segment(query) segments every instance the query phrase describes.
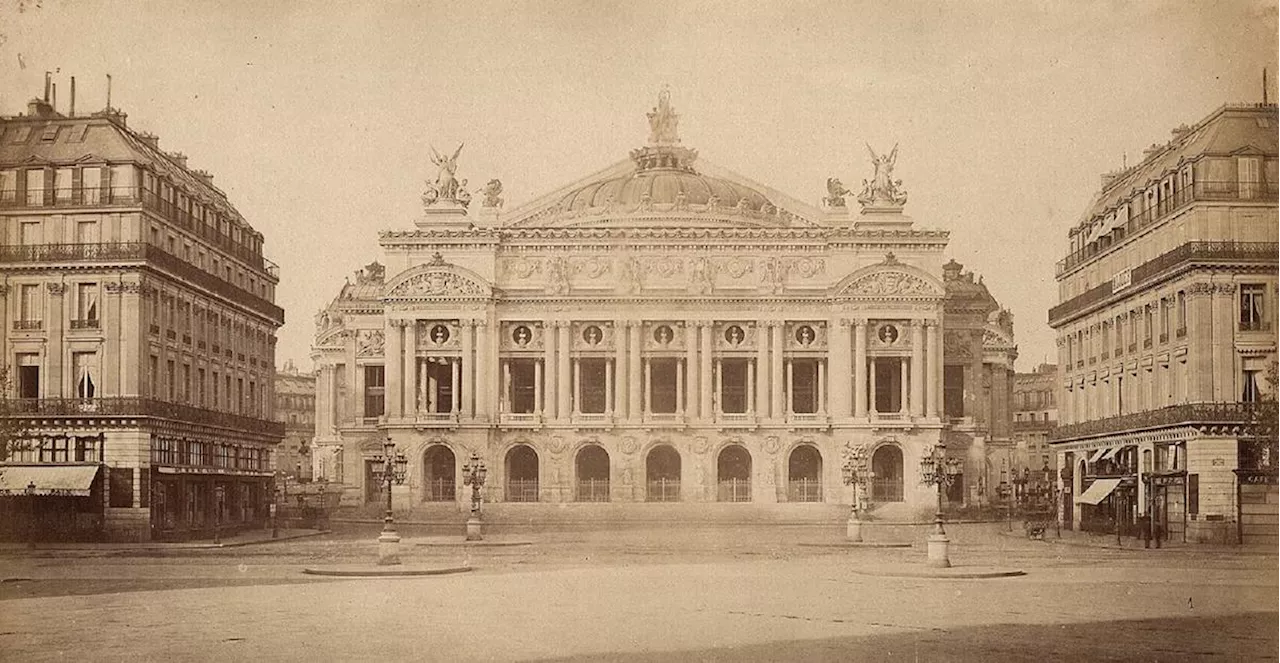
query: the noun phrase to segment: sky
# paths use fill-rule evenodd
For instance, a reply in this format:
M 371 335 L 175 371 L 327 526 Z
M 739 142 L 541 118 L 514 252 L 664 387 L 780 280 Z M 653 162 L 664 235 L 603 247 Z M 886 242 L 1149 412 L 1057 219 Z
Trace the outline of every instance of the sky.
M 996 298 L 1014 314 L 1020 371 L 1057 358 L 1046 310 L 1058 302 L 1053 265 L 1067 253 L 1067 230 L 1079 220 L 1103 174 L 1140 158 L 1144 147 L 1169 140 L 1172 127 L 1197 122 L 1223 103 L 1262 101 L 1264 67 L 1269 71 L 1269 100 L 1277 99 L 1277 3 L 1244 0 L 864 2 L 389 2 L 0 0 L 0 114 L 14 115 L 43 90 L 44 71 L 54 71 L 65 113 L 69 76 L 76 75 L 79 113 L 106 105 L 106 74 L 113 75 L 111 104 L 129 113 L 128 126 L 160 135 L 160 148 L 187 153 L 191 167 L 208 170 L 247 220 L 266 236 L 266 256 L 281 266 L 277 302 L 287 311 L 276 358 L 308 369 L 315 313 L 332 299 L 348 275 L 378 257 L 377 231 L 413 228 L 425 182 L 435 176 L 429 149 L 451 150 L 465 141 L 457 175 L 476 185 L 500 177 L 508 209 L 611 164 L 647 140 L 646 112 L 663 85 L 670 85 L 683 141 L 704 159 L 818 206 L 831 175 L 853 184 L 872 174 L 865 143 L 883 151 L 899 144 L 896 173 L 911 196 L 905 208 L 919 226 L 950 230 L 949 256 L 981 276 Z

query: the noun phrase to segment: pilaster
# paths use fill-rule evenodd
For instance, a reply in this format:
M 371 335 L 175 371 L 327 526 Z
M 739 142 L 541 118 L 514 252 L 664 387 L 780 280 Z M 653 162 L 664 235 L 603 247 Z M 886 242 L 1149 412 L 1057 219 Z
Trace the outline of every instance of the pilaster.
M 49 340 L 46 360 L 48 368 L 45 377 L 47 383 L 44 392 L 47 397 L 71 397 L 75 395 L 70 388 L 64 389 L 64 332 L 66 305 L 64 297 L 66 286 L 60 282 L 46 282 L 48 294 L 45 319 L 49 322 L 48 336 Z
M 715 416 L 715 403 L 720 391 L 718 386 L 714 388 L 710 385 L 713 374 L 718 374 L 713 367 L 713 346 L 714 322 L 706 321 L 698 326 L 700 351 L 699 361 L 700 365 L 699 377 L 700 413 L 704 420 L 712 420 Z M 754 394 L 749 391 L 746 398 L 754 398 Z
M 416 356 L 417 348 L 417 320 L 404 320 L 403 361 L 402 384 L 400 385 L 404 416 L 415 417 L 419 408 L 418 394 L 419 394 Z
M 570 321 L 562 320 L 556 322 L 557 340 L 557 413 L 560 418 L 568 419 L 573 408 L 571 392 L 571 362 Z
M 771 411 L 772 418 L 779 420 L 785 418 L 786 408 L 786 393 L 791 385 L 784 383 L 783 366 L 783 335 L 785 328 L 780 321 L 768 321 L 771 343 L 771 388 L 770 392 L 772 396 Z
M 386 372 L 385 386 L 386 410 L 388 419 L 397 419 L 403 417 L 403 336 L 405 321 L 398 319 L 388 319 L 385 328 L 385 335 L 386 339 L 384 364 Z
M 910 414 L 914 417 L 921 417 L 924 413 L 923 403 L 924 399 L 924 330 L 923 321 L 913 321 L 911 326 L 912 334 L 912 341 L 910 375 Z
M 854 383 L 854 417 L 864 419 L 867 415 L 868 395 L 867 397 L 868 375 L 867 352 L 866 344 L 867 320 L 860 318 L 855 320 L 853 329 L 854 343 L 853 379 Z

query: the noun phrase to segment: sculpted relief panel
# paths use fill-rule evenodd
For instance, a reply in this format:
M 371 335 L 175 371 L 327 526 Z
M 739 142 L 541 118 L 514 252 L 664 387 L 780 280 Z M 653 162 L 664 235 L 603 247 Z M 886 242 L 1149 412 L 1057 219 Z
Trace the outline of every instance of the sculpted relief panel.
M 780 293 L 788 282 L 819 278 L 825 274 L 825 260 L 820 257 L 794 256 L 772 256 L 660 255 L 629 253 L 571 256 L 535 257 L 523 256 L 499 258 L 498 272 L 504 286 L 511 289 L 538 288 L 551 295 L 567 295 L 575 288 L 610 288 L 620 294 L 632 295 L 641 293 L 645 288 L 681 288 L 694 295 L 710 295 L 718 288 L 751 288 L 775 294 Z
M 860 278 L 846 286 L 840 294 L 844 296 L 882 297 L 897 296 L 942 296 L 935 286 L 917 276 L 908 273 L 896 271 L 879 271 Z
M 440 270 L 414 275 L 394 287 L 386 296 L 390 297 L 483 297 L 488 295 L 484 286 L 452 272 Z

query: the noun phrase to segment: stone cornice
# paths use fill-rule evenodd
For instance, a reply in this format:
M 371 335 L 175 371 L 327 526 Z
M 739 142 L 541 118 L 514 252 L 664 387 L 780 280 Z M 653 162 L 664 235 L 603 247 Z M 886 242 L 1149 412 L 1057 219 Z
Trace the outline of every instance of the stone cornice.
M 633 227 L 629 228 L 539 228 L 490 228 L 407 230 L 403 231 L 387 230 L 379 232 L 379 239 L 383 246 L 429 244 L 445 241 L 480 243 L 499 243 L 529 240 L 541 241 L 570 240 L 578 241 L 595 239 L 608 241 L 657 239 L 664 240 L 767 240 L 773 242 L 780 240 L 804 240 L 835 244 L 895 241 L 913 241 L 926 244 L 945 243 L 949 237 L 949 231 L 923 229 L 919 230 L 859 229 L 828 227 L 736 228 Z

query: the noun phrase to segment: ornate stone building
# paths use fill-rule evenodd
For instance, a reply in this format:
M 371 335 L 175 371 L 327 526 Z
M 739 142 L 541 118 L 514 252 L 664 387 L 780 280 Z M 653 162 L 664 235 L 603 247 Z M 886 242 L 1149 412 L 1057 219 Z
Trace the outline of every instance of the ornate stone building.
M 883 510 L 904 515 L 932 511 L 936 497 L 918 478 L 919 458 L 942 437 L 946 281 L 942 275 L 948 232 L 920 227 L 902 211 L 907 197 L 892 173 L 898 150 L 874 156 L 875 174 L 856 196 L 862 210 L 851 215 L 845 197 L 854 195 L 833 178 L 820 209 L 706 162 L 679 141 L 676 116 L 665 91 L 649 115 L 651 139 L 615 165 L 512 209 L 505 209 L 497 179 L 480 191 L 479 210 L 455 177 L 458 155 L 434 157 L 440 173 L 423 197 L 425 213 L 413 229 L 381 232 L 382 258 L 357 274 L 318 316 L 313 356 L 318 369 L 316 475 L 348 485 L 347 504 L 375 500 L 377 491 L 371 476 L 387 435 L 410 457 L 410 479 L 395 498 L 403 506 L 462 499 L 458 468 L 475 452 L 491 467 L 488 500 L 511 502 L 615 501 L 848 502 L 840 470 L 846 447 L 865 447 L 876 475 L 870 493 Z M 977 367 L 987 355 L 976 349 L 965 359 Z
M 0 403 L 5 451 L 0 471 L 0 520 L 25 537 L 24 520 L 34 512 L 39 538 L 103 538 L 138 540 L 211 536 L 217 524 L 229 530 L 262 523 L 270 499 L 271 455 L 283 432 L 270 418 L 275 334 L 284 314 L 273 302 L 278 275 L 262 253 L 263 237 L 244 220 L 207 173 L 187 168 L 185 155 L 160 151 L 157 137 L 128 128 L 124 113 L 111 109 L 89 115 L 56 112 L 47 97 L 31 101 L 28 114 L 0 119 L 0 343 L 10 382 Z
M 284 425 L 284 438 L 273 458 L 274 462 L 272 469 L 292 477 L 293 481 L 309 482 L 314 474 L 310 446 L 315 436 L 315 373 L 300 373 L 290 360 L 276 373 L 273 394 L 275 420 Z
M 1137 519 L 1150 515 L 1160 530 L 1172 538 L 1196 541 L 1276 541 L 1275 389 L 1264 378 L 1276 355 L 1277 243 L 1277 111 L 1275 105 L 1227 105 L 1193 125 L 1176 128 L 1169 143 L 1152 145 L 1137 165 L 1107 176 L 1081 222 L 1069 231 L 1070 253 L 1056 266 L 1061 300 L 1047 316 L 1058 337 L 1060 388 L 1058 402 L 1061 424 L 1052 436 L 1062 473 L 1063 521 L 1072 528 L 1136 533 Z
M 1058 379 L 1057 365 L 1051 364 L 1041 364 L 1030 373 L 1015 373 L 1013 391 L 1013 433 L 1015 444 L 1015 467 L 1028 468 L 1034 472 L 1047 466 L 1057 476 L 1056 458 L 1049 446 L 1049 435 L 1057 425 L 1058 419 L 1056 400 Z

